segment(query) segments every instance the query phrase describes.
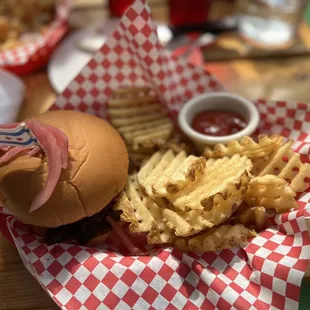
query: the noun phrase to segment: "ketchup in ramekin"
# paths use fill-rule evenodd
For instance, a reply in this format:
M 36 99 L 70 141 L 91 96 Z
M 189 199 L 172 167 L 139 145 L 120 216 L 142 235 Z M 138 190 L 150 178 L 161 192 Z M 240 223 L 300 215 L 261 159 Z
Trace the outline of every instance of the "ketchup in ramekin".
M 178 116 L 178 123 L 183 133 L 191 139 L 198 151 L 203 151 L 205 147 L 220 143 L 225 144 L 232 140 L 239 140 L 245 136 L 251 136 L 258 127 L 260 119 L 259 113 L 254 103 L 237 95 L 225 92 L 210 92 L 195 96 L 184 104 Z
M 191 126 L 194 130 L 202 134 L 210 136 L 225 136 L 229 135 L 234 134 L 242 130 L 246 127 L 248 123 L 245 118 L 238 114 L 233 112 L 219 111 L 202 111 L 195 116 L 192 121 Z

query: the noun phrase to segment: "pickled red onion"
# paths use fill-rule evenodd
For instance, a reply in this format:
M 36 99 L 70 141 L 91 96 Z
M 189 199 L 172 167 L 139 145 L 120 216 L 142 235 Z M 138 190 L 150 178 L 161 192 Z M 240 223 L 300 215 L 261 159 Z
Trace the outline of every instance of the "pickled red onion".
M 49 129 L 56 139 L 57 140 L 57 144 L 59 147 L 61 151 L 61 158 L 62 168 L 65 169 L 67 168 L 68 162 L 68 153 L 69 143 L 68 138 L 62 131 L 57 128 L 47 125 L 43 125 Z
M 30 208 L 30 212 L 34 211 L 41 207 L 45 203 L 46 203 L 52 194 L 60 177 L 62 164 L 61 159 L 61 152 L 60 148 L 57 143 L 57 140 L 51 131 L 45 126 L 38 121 L 32 120 L 26 124 L 36 137 L 41 145 L 46 155 L 49 168 L 47 177 L 46 182 L 42 190 L 38 194 L 35 198 Z
M 0 151 L 5 152 L 7 152 L 8 151 L 10 147 L 8 146 L 4 146 L 0 145 Z
M 28 150 L 27 149 L 23 147 L 12 147 L 2 156 L 1 156 L 0 160 L 0 164 L 1 164 L 5 163 L 9 161 L 14 157 L 20 153 L 26 151 L 24 150 Z
M 37 155 L 37 152 L 38 154 L 41 150 L 39 146 L 36 146 L 34 147 L 30 150 L 29 150 L 27 154 L 30 156 L 34 156 Z

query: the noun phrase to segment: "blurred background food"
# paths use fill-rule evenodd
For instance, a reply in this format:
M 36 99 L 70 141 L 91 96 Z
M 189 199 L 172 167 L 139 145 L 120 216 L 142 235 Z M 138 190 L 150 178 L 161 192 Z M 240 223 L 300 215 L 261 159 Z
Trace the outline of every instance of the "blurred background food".
M 232 89 L 249 98 L 265 97 L 275 99 L 307 100 L 307 96 L 302 89 L 310 75 L 305 71 L 305 62 L 296 56 L 310 55 L 310 7 L 307 0 L 196 0 L 193 6 L 189 0 L 146 0 L 151 8 L 153 18 L 157 24 L 159 37 L 168 50 L 197 64 L 205 64 L 209 70 L 220 78 L 228 88 L 232 84 Z M 89 60 L 96 49 L 102 45 L 117 23 L 120 17 L 134 0 L 73 0 L 69 20 L 70 30 L 53 55 L 49 55 L 48 76 L 53 89 L 59 94 Z M 2 0 L 0 6 L 0 49 L 21 46 L 21 39 L 29 42 L 47 27 L 55 14 L 55 4 L 68 2 L 53 0 Z M 287 86 L 292 84 L 299 89 L 297 99 Z M 258 67 L 247 59 L 265 59 Z M 278 86 L 271 89 L 270 82 L 275 80 L 279 75 Z M 244 79 L 248 87 L 240 87 L 239 79 Z M 225 63 L 221 60 L 233 61 L 239 59 L 244 61 Z M 285 72 L 280 68 L 286 66 Z M 274 70 L 269 70 L 271 64 Z
M 55 12 L 55 0 L 2 0 L 0 4 L 0 51 L 16 47 L 23 43 L 31 41 L 32 37 L 37 34 L 42 33 L 47 25 L 53 20 Z

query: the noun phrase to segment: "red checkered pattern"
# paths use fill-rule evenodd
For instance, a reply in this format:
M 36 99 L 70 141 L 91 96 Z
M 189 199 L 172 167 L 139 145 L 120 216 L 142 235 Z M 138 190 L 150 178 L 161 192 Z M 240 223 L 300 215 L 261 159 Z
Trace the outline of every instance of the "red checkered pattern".
M 67 28 L 66 20 L 67 20 L 71 5 L 71 0 L 62 0 L 56 8 L 56 17 L 54 21 L 50 26 L 48 30 L 43 36 L 33 40 L 32 42 L 25 44 L 16 48 L 1 52 L 0 53 L 0 66 L 17 73 L 25 74 L 46 64 L 51 54 L 60 40 L 66 32 Z
M 301 282 L 310 259 L 310 240 L 305 219 L 310 217 L 310 188 L 305 193 L 301 193 L 299 199 L 300 210 L 277 216 L 274 220 L 274 225 L 255 238 L 243 248 L 237 247 L 233 249 L 207 253 L 200 256 L 193 254 L 184 254 L 169 248 L 157 252 L 153 255 L 134 257 L 123 256 L 122 251 L 117 251 L 117 245 L 110 240 L 106 248 L 89 248 L 65 243 L 48 246 L 11 215 L 2 216 L 3 222 L 11 235 L 25 265 L 29 271 L 62 309 L 236 309 L 297 309 Z M 113 89 L 123 84 L 151 85 L 160 95 L 163 101 L 174 115 L 186 100 L 200 92 L 223 89 L 221 85 L 208 73 L 181 60 L 172 58 L 159 44 L 152 28 L 149 12 L 143 1 L 138 1 L 129 10 L 112 36 L 57 100 L 52 109 L 75 109 L 104 117 L 107 98 Z M 261 114 L 262 121 L 259 131 L 269 133 L 280 133 L 297 141 L 294 146 L 296 152 L 301 153 L 303 161 L 309 162 L 310 146 L 310 105 L 286 102 L 270 102 L 259 100 L 256 104 Z
M 144 1 L 137 1 L 122 18 L 119 25 L 107 41 L 58 98 L 52 109 L 63 109 L 78 110 L 97 115 L 101 117 L 106 117 L 105 107 L 112 90 L 122 85 L 151 85 L 153 89 L 170 110 L 172 115 L 178 111 L 183 103 L 195 94 L 210 91 L 223 90 L 222 85 L 212 76 L 201 67 L 192 65 L 183 59 L 177 59 L 161 46 L 159 41 L 150 16 L 149 8 L 144 5 Z

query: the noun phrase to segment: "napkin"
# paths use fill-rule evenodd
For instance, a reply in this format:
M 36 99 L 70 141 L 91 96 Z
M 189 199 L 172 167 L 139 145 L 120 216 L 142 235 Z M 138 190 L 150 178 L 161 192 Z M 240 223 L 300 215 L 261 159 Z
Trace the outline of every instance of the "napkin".
M 0 70 L 0 124 L 15 122 L 24 97 L 25 91 L 25 86 L 21 79 L 14 75 L 4 70 Z

